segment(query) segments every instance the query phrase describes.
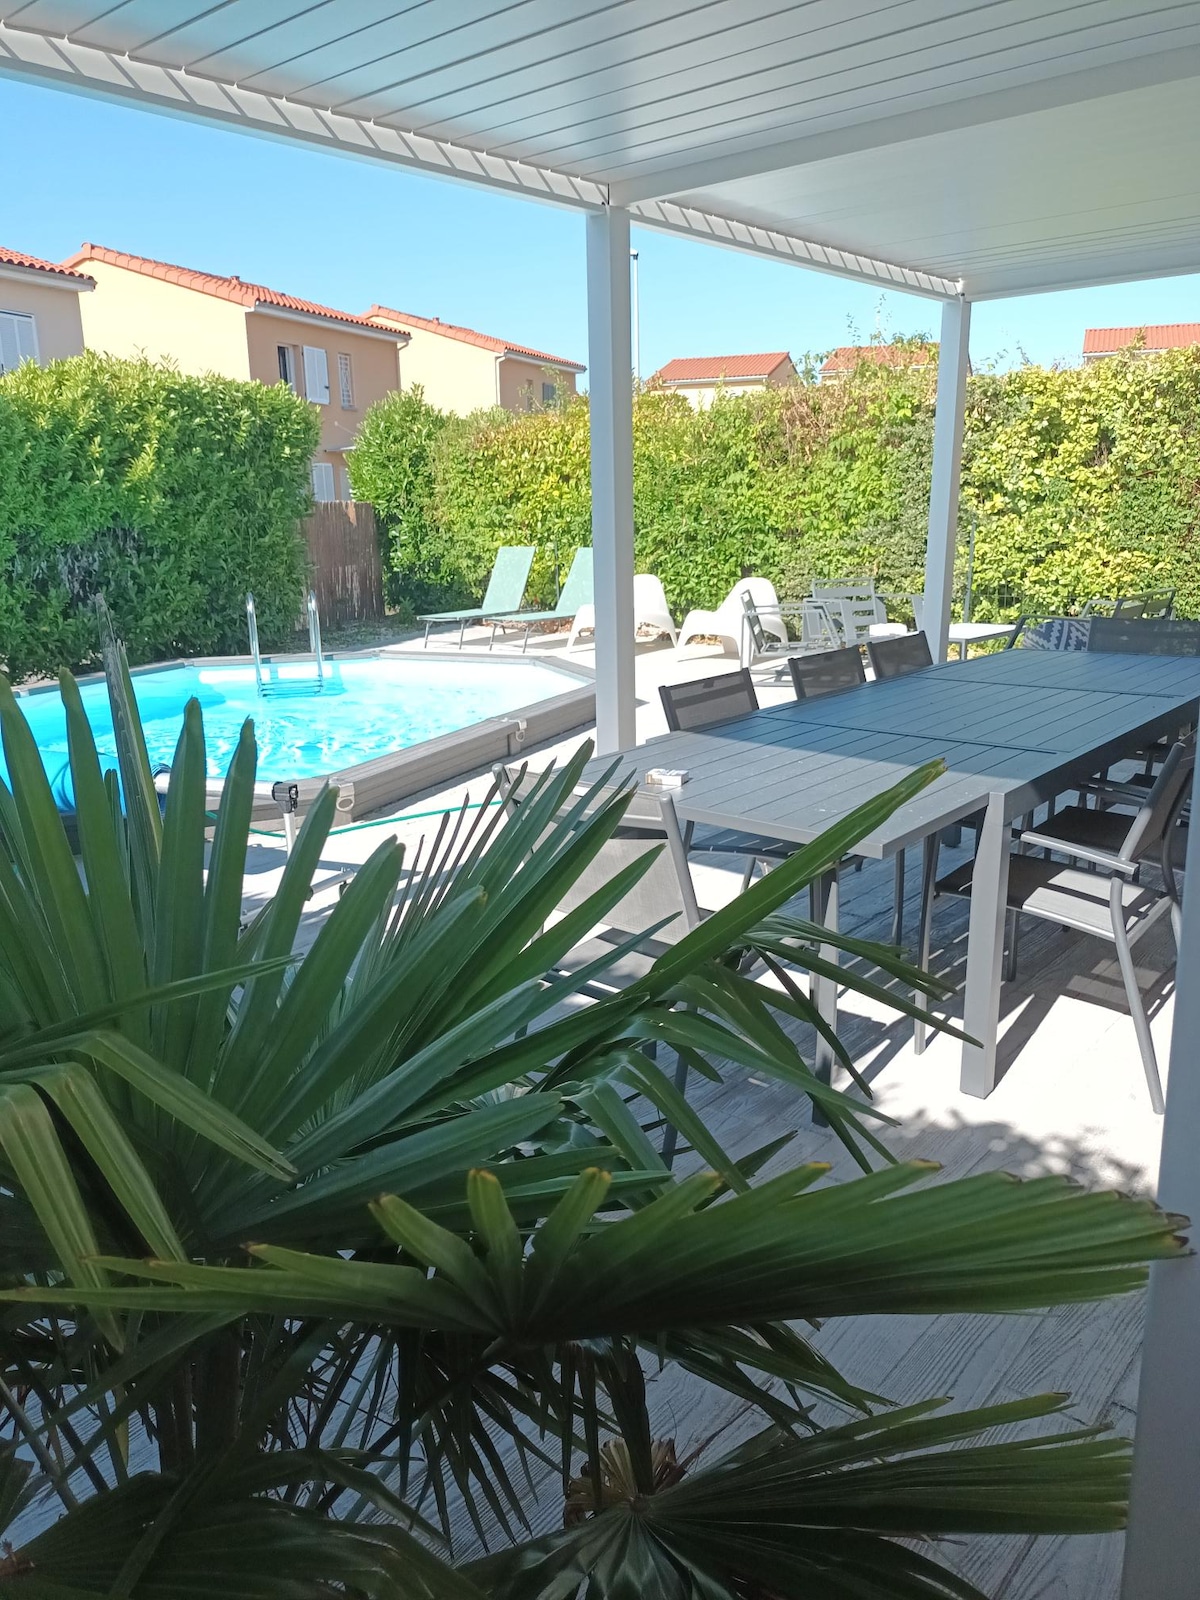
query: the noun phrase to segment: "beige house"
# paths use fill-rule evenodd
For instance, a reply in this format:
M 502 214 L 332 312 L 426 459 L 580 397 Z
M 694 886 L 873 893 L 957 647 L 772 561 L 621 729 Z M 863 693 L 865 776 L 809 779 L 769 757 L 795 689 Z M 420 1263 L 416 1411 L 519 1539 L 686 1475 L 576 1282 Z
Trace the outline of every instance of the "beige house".
M 710 405 L 718 393 L 733 395 L 782 386 L 798 380 L 798 374 L 787 351 L 744 355 L 709 357 L 676 358 L 657 371 L 649 381 L 650 386 L 682 394 L 695 409 Z
M 399 350 L 407 341 L 402 333 L 382 328 L 374 321 L 227 276 L 199 272 L 86 243 L 63 267 L 85 268 L 96 284 L 81 317 L 85 347 L 121 356 L 171 360 L 189 374 L 212 373 L 272 385 L 283 381 L 319 408 L 321 426 L 320 446 L 312 465 L 313 496 L 327 502 L 351 497 L 344 457 L 353 444 L 362 416 L 371 405 L 399 387 Z
M 0 372 L 12 370 L 28 359 L 43 364 L 81 354 L 85 348 L 80 309 L 81 298 L 95 289 L 94 280 L 86 274 L 0 246 Z
M 420 384 L 428 401 L 439 409 L 464 415 L 476 410 L 499 406 L 514 412 L 531 411 L 576 394 L 576 378 L 587 369 L 581 364 L 435 319 L 414 316 L 375 304 L 366 315 L 373 323 L 408 336 L 401 376 L 405 388 Z
M 902 340 L 891 343 L 879 343 L 863 346 L 838 347 L 827 356 L 820 369 L 819 376 L 822 382 L 838 382 L 848 377 L 861 365 L 866 363 L 888 368 L 921 370 L 936 364 L 938 346 L 934 343 L 912 340 Z

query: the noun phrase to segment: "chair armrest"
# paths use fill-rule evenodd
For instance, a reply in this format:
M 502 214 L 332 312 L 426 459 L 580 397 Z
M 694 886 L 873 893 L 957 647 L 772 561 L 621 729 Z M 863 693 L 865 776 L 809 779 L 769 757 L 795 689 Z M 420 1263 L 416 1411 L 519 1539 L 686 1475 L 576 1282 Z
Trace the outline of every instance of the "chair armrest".
M 1052 850 L 1092 864 L 1104 867 L 1130 877 L 1136 872 L 1139 863 L 1125 860 L 1112 853 L 1059 839 L 1050 834 L 1036 831 L 1030 831 L 1019 834 L 1019 842 Z
M 1145 803 L 1149 793 L 1149 787 L 1113 779 L 1111 780 L 1091 780 L 1079 786 L 1080 792 L 1093 795 L 1099 798 L 1109 798 L 1140 806 Z

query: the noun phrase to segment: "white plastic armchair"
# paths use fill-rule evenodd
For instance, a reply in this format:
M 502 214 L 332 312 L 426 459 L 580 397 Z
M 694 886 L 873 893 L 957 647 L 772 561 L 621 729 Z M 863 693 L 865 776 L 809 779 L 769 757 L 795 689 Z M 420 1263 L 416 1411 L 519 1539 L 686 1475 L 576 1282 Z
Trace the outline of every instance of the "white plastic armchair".
M 654 575 L 638 574 L 633 577 L 634 625 L 635 636 L 642 629 L 653 629 L 656 634 L 667 634 L 674 644 L 678 636 L 660 579 Z M 595 633 L 595 604 L 588 603 L 581 606 L 574 619 L 566 646 L 569 650 L 576 645 L 582 633 Z
M 677 648 L 681 649 L 694 639 L 710 636 L 716 636 L 726 648 L 741 657 L 745 649 L 745 608 L 741 597 L 747 593 L 752 600 L 763 630 L 785 647 L 788 642 L 787 628 L 781 616 L 778 596 L 770 580 L 759 577 L 741 578 L 720 606 L 714 610 L 697 609 L 688 613 L 679 631 Z

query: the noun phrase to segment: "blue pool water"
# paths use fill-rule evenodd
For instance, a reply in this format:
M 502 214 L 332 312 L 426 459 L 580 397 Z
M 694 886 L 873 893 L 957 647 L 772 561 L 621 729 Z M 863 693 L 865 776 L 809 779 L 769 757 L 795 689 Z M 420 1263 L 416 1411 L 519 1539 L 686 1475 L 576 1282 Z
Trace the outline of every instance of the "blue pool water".
M 550 667 L 493 660 L 456 662 L 372 656 L 326 663 L 326 687 L 320 695 L 303 691 L 314 680 L 312 663 L 274 667 L 281 691 L 260 698 L 251 666 L 217 664 L 173 667 L 135 675 L 133 681 L 152 765 L 171 763 L 187 699 L 198 698 L 203 711 L 209 776 L 224 777 L 245 718 L 253 718 L 259 751 L 258 779 L 266 782 L 315 776 L 337 771 L 562 693 L 578 683 Z M 61 804 L 71 804 L 65 714 L 59 693 L 46 691 L 19 699 Z M 115 766 L 116 749 L 105 683 L 96 681 L 81 687 L 83 702 L 104 766 Z

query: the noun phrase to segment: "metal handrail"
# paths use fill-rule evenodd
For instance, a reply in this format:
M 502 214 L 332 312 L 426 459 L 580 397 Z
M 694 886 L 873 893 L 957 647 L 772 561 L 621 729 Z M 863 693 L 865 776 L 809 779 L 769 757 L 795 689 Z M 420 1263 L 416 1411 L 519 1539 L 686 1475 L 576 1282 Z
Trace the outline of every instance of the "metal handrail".
M 265 692 L 263 668 L 254 598 L 252 593 L 246 593 L 246 613 L 250 648 L 255 672 L 257 692 L 261 697 Z
M 321 628 L 316 594 L 314 589 L 310 589 L 307 598 L 308 625 L 310 644 L 316 667 L 318 693 L 322 691 L 324 686 L 324 665 L 322 649 Z

